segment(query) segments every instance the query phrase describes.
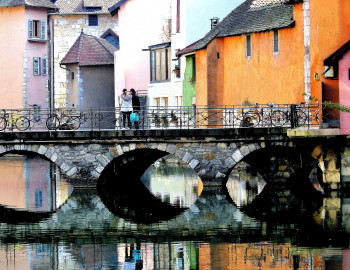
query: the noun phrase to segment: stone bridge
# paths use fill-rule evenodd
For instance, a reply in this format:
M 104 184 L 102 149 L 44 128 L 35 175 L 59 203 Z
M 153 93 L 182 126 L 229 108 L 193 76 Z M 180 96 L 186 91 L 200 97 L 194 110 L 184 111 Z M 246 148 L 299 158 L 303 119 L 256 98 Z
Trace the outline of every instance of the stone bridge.
M 246 129 L 205 129 L 185 130 L 163 129 L 159 130 L 97 131 L 19 132 L 0 133 L 0 154 L 15 153 L 40 155 L 58 165 L 63 173 L 76 183 L 88 182 L 93 183 L 98 179 L 107 166 L 112 166 L 116 173 L 127 173 L 137 177 L 142 175 L 147 168 L 156 160 L 166 155 L 170 154 L 189 165 L 198 175 L 206 186 L 213 185 L 221 185 L 226 182 L 231 171 L 237 163 L 243 160 L 253 166 L 267 180 L 286 179 L 303 167 L 314 166 L 319 162 L 323 162 L 322 168 L 325 173 L 329 168 L 339 175 L 339 159 L 324 163 L 327 158 L 328 149 L 335 149 L 333 153 L 340 153 L 340 149 L 345 147 L 347 143 L 346 136 L 288 137 L 286 128 L 248 128 Z M 340 177 L 335 180 L 330 181 L 334 188 L 339 187 Z M 332 163 L 336 164 L 328 168 Z

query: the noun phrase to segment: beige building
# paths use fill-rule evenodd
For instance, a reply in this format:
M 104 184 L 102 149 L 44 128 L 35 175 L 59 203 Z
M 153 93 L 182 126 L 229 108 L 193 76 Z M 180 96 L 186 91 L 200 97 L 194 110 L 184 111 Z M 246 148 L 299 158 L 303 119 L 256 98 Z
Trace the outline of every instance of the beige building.
M 50 21 L 51 33 L 53 33 L 53 64 L 52 84 L 54 85 L 55 93 L 54 92 L 56 106 L 64 107 L 68 106 L 67 101 L 67 83 L 66 70 L 60 66 L 60 63 L 64 57 L 80 35 L 82 31 L 86 34 L 98 37 L 102 37 L 108 40 L 119 44 L 118 35 L 118 14 L 112 17 L 108 10 L 115 2 L 114 0 L 72 0 L 68 1 L 64 0 L 57 0 L 55 4 L 56 4 L 60 12 L 51 14 Z

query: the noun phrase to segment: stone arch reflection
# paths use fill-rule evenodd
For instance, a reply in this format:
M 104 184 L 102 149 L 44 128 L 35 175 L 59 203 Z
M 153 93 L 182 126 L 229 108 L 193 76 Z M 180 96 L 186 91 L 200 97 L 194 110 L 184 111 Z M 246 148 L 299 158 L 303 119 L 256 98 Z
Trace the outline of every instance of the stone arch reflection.
M 194 170 L 187 164 L 172 155 L 166 155 L 153 163 L 141 177 L 141 181 L 154 196 L 165 202 L 178 207 L 189 208 L 199 197 L 203 189 L 203 184 L 202 182 Z
M 30 219 L 41 216 L 45 216 L 45 213 L 50 213 L 54 212 L 63 205 L 72 192 L 73 188 L 61 175 L 59 168 L 53 163 L 36 155 L 30 154 L 24 155 L 12 152 L 0 157 L 0 211 L 3 217 L 9 222 L 13 221 L 18 222 L 26 217 Z
M 103 202 L 111 212 L 120 217 L 136 222 L 145 224 L 170 219 L 182 212 L 195 202 L 198 197 L 202 188 L 198 183 L 198 177 L 195 171 L 183 163 L 173 156 L 171 157 L 176 159 L 176 163 L 169 164 L 170 159 L 166 157 L 169 153 L 155 149 L 144 149 L 140 150 L 134 150 L 116 158 L 109 164 L 101 174 L 97 186 L 100 197 Z M 187 186 L 189 174 L 197 184 L 194 188 L 191 183 Z M 182 179 L 173 179 L 168 175 L 169 171 L 171 176 L 182 173 Z M 190 200 L 187 199 L 184 193 L 190 193 L 196 195 Z M 167 177 L 167 179 L 161 183 L 157 180 Z M 179 169 L 182 165 L 187 166 L 186 169 Z M 169 184 L 169 189 L 163 188 Z M 164 164 L 167 163 L 166 168 Z

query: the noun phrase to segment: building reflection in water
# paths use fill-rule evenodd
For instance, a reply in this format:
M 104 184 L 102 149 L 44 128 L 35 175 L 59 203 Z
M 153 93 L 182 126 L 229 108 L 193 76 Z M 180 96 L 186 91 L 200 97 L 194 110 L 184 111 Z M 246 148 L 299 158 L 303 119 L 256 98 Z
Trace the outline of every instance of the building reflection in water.
M 188 208 L 195 202 L 201 193 L 203 186 L 201 181 L 194 170 L 184 163 L 172 160 L 168 158 L 168 159 L 156 161 L 142 176 L 141 180 L 151 193 L 162 201 L 182 208 Z
M 229 194 L 236 206 L 241 207 L 250 204 L 263 189 L 265 187 L 266 183 L 262 176 L 251 168 L 248 164 L 244 162 L 240 162 L 234 169 L 229 176 L 226 186 Z
M 73 189 L 63 178 L 62 180 L 58 167 L 51 162 L 38 157 L 30 157 L 11 154 L 13 155 L 7 155 L 0 158 L 0 205 L 10 208 L 32 212 L 53 212 L 63 204 L 67 200 Z
M 108 269 L 144 269 L 148 270 L 159 269 L 238 269 L 242 270 L 255 269 L 306 269 L 312 269 L 316 270 L 327 269 L 331 270 L 346 269 L 341 267 L 349 264 L 349 250 L 344 251 L 335 249 L 329 250 L 295 247 L 288 243 L 283 244 L 265 243 L 209 243 L 189 241 L 154 243 L 141 242 L 123 239 L 127 241 L 105 244 L 94 243 L 88 244 L 72 244 L 68 247 L 58 244 L 27 244 L 23 245 L 9 244 L 0 246 L 0 263 L 1 269 Z

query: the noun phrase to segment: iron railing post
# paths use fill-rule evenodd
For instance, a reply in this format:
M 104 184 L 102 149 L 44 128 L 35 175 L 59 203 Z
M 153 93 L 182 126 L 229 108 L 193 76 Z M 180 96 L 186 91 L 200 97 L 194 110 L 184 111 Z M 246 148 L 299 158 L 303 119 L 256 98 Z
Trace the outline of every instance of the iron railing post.
M 291 128 L 294 128 L 298 126 L 298 122 L 296 110 L 297 105 L 295 104 L 291 104 L 290 107 L 290 114 Z

